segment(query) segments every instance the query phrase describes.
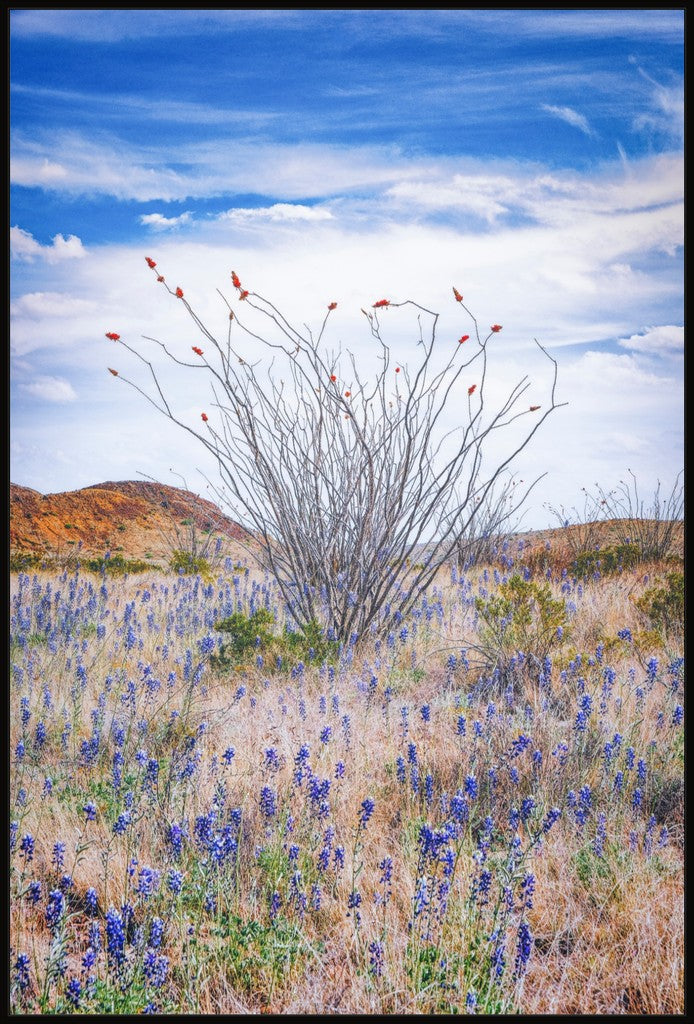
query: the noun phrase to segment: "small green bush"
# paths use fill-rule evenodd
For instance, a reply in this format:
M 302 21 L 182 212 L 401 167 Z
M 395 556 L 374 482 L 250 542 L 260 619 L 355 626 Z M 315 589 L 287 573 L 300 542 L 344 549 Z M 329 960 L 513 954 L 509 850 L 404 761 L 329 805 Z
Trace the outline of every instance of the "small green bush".
M 680 572 L 667 573 L 664 581 L 647 589 L 641 597 L 635 602 L 637 607 L 646 615 L 654 627 L 665 637 L 682 635 L 684 631 L 684 574 Z
M 211 567 L 209 562 L 205 557 L 192 555 L 192 553 L 181 549 L 175 549 L 172 553 L 169 563 L 169 567 L 176 572 L 182 571 L 185 575 L 199 575 L 205 579 L 210 579 L 212 575 Z
M 10 572 L 24 572 L 30 569 L 39 568 L 42 564 L 43 560 L 43 556 L 32 552 L 19 551 L 17 552 L 11 552 L 9 561 Z
M 338 653 L 338 643 L 327 639 L 320 624 L 314 620 L 294 631 L 285 625 L 283 632 L 277 636 L 273 631 L 275 616 L 266 608 L 258 608 L 249 616 L 237 611 L 214 628 L 228 635 L 220 650 L 212 659 L 213 665 L 223 668 L 233 667 L 238 669 L 249 666 L 257 655 L 293 664 L 299 661 L 315 661 L 322 662 Z
M 572 571 L 578 578 L 585 578 L 592 575 L 597 571 L 604 575 L 610 575 L 635 566 L 642 558 L 641 550 L 638 545 L 631 543 L 624 543 L 602 549 L 581 553 L 572 564 Z
M 105 572 L 114 575 L 119 576 L 129 573 L 136 573 L 150 571 L 153 567 L 152 565 L 143 560 L 135 559 L 131 560 L 125 559 L 121 554 L 117 554 L 110 557 L 105 556 L 89 559 L 84 562 L 84 568 L 97 573 Z
M 508 678 L 513 657 L 520 651 L 535 665 L 542 664 L 552 649 L 568 639 L 568 617 L 564 601 L 553 599 L 549 585 L 523 579 L 519 574 L 514 574 L 508 581 L 500 585 L 497 593 L 487 599 L 477 598 L 475 604 L 482 623 L 479 636 L 479 648 L 489 669 L 498 669 L 503 681 Z

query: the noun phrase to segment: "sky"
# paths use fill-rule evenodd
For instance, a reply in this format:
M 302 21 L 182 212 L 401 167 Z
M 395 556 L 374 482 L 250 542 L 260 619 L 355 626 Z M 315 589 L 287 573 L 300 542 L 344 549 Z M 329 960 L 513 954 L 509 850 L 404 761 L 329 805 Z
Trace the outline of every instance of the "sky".
M 337 302 L 325 340 L 368 362 L 374 343 L 361 310 L 386 296 L 394 303 L 410 299 L 439 314 L 436 343 L 442 353 L 470 326 L 451 290 L 456 286 L 480 325 L 502 324 L 489 346 L 488 400 L 500 402 L 513 382 L 528 377 L 528 397 L 547 409 L 552 368 L 533 338 L 558 362 L 557 408 L 546 418 L 513 465 L 519 479 L 537 480 L 521 522 L 528 530 L 557 524 L 554 509 L 581 514 L 587 489 L 613 489 L 632 470 L 646 499 L 660 482 L 668 492 L 683 464 L 684 9 L 342 10 L 60 10 L 13 8 L 10 14 L 10 478 L 47 494 L 115 480 L 152 478 L 206 494 L 218 470 L 199 440 L 169 421 L 107 369 L 147 386 L 146 367 L 104 334 L 112 331 L 147 355 L 154 337 L 182 356 L 200 339 L 182 305 L 155 281 L 157 272 L 181 289 L 212 332 L 225 337 L 229 314 L 219 292 L 239 311 L 232 269 L 249 289 L 271 300 L 293 324 L 319 329 L 329 302 Z M 213 398 L 199 368 L 171 379 L 169 399 L 182 421 L 196 431 Z M 414 368 L 419 354 L 402 310 L 384 310 L 380 320 L 395 360 Z M 489 447 L 490 466 L 503 459 L 527 428 L 527 416 Z M 468 404 L 465 392 L 454 394 L 445 423 L 453 426 Z

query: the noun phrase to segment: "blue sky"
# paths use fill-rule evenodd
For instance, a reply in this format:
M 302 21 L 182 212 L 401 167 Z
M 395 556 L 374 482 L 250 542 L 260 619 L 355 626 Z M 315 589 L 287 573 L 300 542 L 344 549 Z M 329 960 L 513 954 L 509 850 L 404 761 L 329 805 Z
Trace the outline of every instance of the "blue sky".
M 218 287 L 232 300 L 231 268 L 300 323 L 319 323 L 327 301 L 339 301 L 333 338 L 359 353 L 370 345 L 359 308 L 381 297 L 412 298 L 441 312 L 441 330 L 459 331 L 450 286 L 457 285 L 482 323 L 502 322 L 494 387 L 529 373 L 540 393 L 547 369 L 535 359 L 534 337 L 559 361 L 559 398 L 570 404 L 548 419 L 517 467 L 528 478 L 546 472 L 524 521 L 530 528 L 550 521 L 545 505 L 581 505 L 581 486 L 615 486 L 630 467 L 646 491 L 660 479 L 670 485 L 683 462 L 683 10 L 666 10 L 90 10 L 16 10 L 10 14 L 11 250 L 11 480 L 49 493 L 147 473 L 172 484 L 171 468 L 198 491 L 215 471 L 201 447 L 105 372 L 117 358 L 103 334 L 110 329 L 132 342 L 147 334 L 186 346 L 191 332 L 174 302 L 154 286 L 143 256 L 154 257 L 168 280 L 181 285 L 212 327 L 225 325 Z M 196 424 L 209 393 L 171 381 L 182 418 Z M 392 319 L 393 341 L 409 357 Z

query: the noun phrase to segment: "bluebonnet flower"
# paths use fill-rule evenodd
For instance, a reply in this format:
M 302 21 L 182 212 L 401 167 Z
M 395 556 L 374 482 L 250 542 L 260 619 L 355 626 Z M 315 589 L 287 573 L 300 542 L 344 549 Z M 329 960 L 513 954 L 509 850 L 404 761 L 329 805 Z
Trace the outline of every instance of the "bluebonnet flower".
M 27 864 L 31 862 L 34 856 L 35 842 L 33 837 L 30 833 L 26 833 L 23 837 L 20 843 L 20 850 Z
M 274 920 L 278 913 L 282 902 L 280 894 L 278 891 L 274 891 L 271 898 L 269 911 L 271 920 Z
M 30 975 L 29 971 L 30 965 L 30 959 L 28 955 L 24 953 L 19 953 L 14 964 L 14 979 L 21 993 L 25 992 L 30 983 Z
M 614 788 L 615 792 L 620 793 L 623 787 L 624 778 L 622 770 L 616 772 L 614 780 Z
M 457 720 L 456 731 L 458 736 L 465 736 L 466 732 L 466 720 L 464 716 L 460 715 Z
M 49 893 L 45 915 L 48 927 L 53 931 L 59 923 L 62 917 L 65 907 L 65 899 L 63 893 L 60 889 L 55 889 Z
M 430 720 L 431 712 L 430 705 L 423 705 L 420 710 L 421 712 L 421 716 L 424 722 L 429 722 Z
M 66 994 L 69 1001 L 75 1008 L 79 1007 L 82 991 L 81 983 L 77 977 L 72 977 L 66 987 Z
M 374 976 L 379 977 L 382 975 L 383 965 L 383 947 L 378 941 L 373 940 L 368 947 L 370 956 L 370 971 Z
M 222 759 L 226 765 L 230 765 L 232 760 L 235 755 L 235 751 L 233 747 L 228 747 L 222 755 Z
M 361 804 L 361 813 L 359 823 L 359 830 L 364 830 L 374 811 L 374 802 L 372 799 L 367 797 Z
M 532 935 L 528 924 L 523 920 L 518 928 L 517 939 L 517 947 L 514 971 L 514 975 L 517 979 L 525 972 L 532 949 Z
M 83 806 L 83 810 L 85 814 L 87 822 L 95 820 L 97 808 L 95 804 L 91 800 Z
M 181 871 L 174 869 L 170 869 L 168 875 L 167 883 L 170 890 L 174 895 L 178 895 L 181 891 L 183 882 L 183 875 Z
M 47 733 L 45 724 L 42 720 L 37 723 L 35 734 L 35 746 L 40 750 L 45 742 Z
M 143 962 L 143 973 L 148 984 L 155 988 L 159 988 L 165 983 L 169 965 L 169 960 L 167 956 L 156 954 L 153 950 L 148 949 L 145 954 Z
M 37 880 L 34 880 L 29 883 L 26 893 L 31 903 L 35 904 L 38 903 L 41 898 L 42 887 L 41 886 L 41 882 Z
M 143 866 L 140 870 L 138 878 L 138 884 L 135 891 L 146 899 L 155 894 L 159 888 L 161 876 L 159 871 L 148 866 Z
M 332 732 L 331 726 L 327 725 L 322 729 L 320 736 L 320 740 L 323 744 L 327 744 L 331 738 Z
M 281 766 L 278 754 L 275 748 L 268 748 L 265 752 L 265 760 L 264 767 L 271 772 L 277 772 Z
M 17 744 L 15 750 L 15 756 L 18 761 L 22 761 L 24 757 L 25 753 L 25 744 L 23 739 L 20 739 Z
M 517 757 L 526 749 L 531 745 L 531 737 L 520 734 L 512 743 L 511 748 L 511 757 Z
M 561 816 L 561 808 L 555 807 L 549 810 L 543 822 L 542 829 L 543 833 L 547 834 L 556 822 Z
M 464 789 L 466 794 L 472 800 L 477 798 L 479 791 L 478 783 L 474 775 L 468 774 L 465 780 Z
M 598 822 L 596 828 L 596 833 L 593 845 L 593 851 L 596 857 L 602 857 L 603 853 L 606 834 L 606 814 L 601 812 L 598 818 Z
M 639 782 L 643 784 L 646 778 L 647 770 L 646 762 L 642 759 L 640 759 L 637 764 L 637 775 Z
M 523 799 L 520 812 L 521 820 L 525 822 L 527 820 L 535 806 L 535 801 L 531 796 Z
M 469 990 L 466 995 L 465 1004 L 465 1009 L 467 1014 L 476 1014 L 477 1000 L 476 994 L 473 990 Z
M 129 811 L 124 811 L 117 818 L 113 825 L 113 831 L 116 835 L 124 833 L 132 821 L 132 816 Z
M 345 772 L 345 766 L 344 762 L 340 760 L 336 763 L 335 768 L 334 774 L 336 779 L 340 779 L 344 776 Z
M 275 792 L 270 787 L 266 786 L 262 788 L 260 795 L 260 804 L 262 813 L 268 818 L 273 818 L 277 811 L 276 796 Z
M 673 712 L 672 719 L 672 723 L 674 726 L 678 726 L 682 723 L 683 719 L 683 708 L 681 705 L 677 705 Z
M 51 795 L 53 787 L 53 783 L 51 778 L 47 776 L 44 780 L 44 783 L 42 791 L 42 796 L 46 797 Z
M 632 808 L 634 812 L 641 806 L 642 800 L 642 791 L 640 788 L 636 788 L 633 793 L 632 798 Z
M 340 845 L 334 848 L 333 855 L 334 865 L 335 871 L 343 869 L 345 862 L 345 851 L 344 846 Z

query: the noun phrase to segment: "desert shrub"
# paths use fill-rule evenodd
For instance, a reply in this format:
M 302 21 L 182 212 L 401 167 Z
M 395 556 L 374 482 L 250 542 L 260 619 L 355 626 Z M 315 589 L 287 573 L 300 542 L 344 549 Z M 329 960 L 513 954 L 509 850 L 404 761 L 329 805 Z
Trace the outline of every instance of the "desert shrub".
M 564 601 L 553 598 L 549 585 L 527 580 L 515 573 L 508 581 L 500 585 L 497 593 L 488 598 L 476 598 L 475 605 L 481 621 L 478 647 L 488 668 L 497 670 L 502 680 L 506 681 L 520 651 L 533 666 L 542 665 L 552 649 L 558 646 L 568 637 L 567 626 L 568 617 Z
M 368 370 L 359 366 L 354 353 L 324 348 L 334 301 L 324 308 L 320 330 L 293 327 L 272 302 L 243 287 L 235 271 L 230 275 L 240 304 L 237 312 L 220 292 L 227 309 L 219 336 L 202 323 L 180 287 L 171 288 L 150 257 L 145 258 L 156 279 L 196 324 L 203 346 L 190 346 L 195 354 L 194 372 L 209 375 L 213 416 L 200 410 L 200 429 L 193 429 L 164 397 L 162 364 L 192 365 L 175 357 L 166 344 L 150 337 L 157 363 L 115 335 L 119 345 L 141 361 L 150 377 L 150 391 L 114 370 L 115 378 L 137 389 L 164 415 L 196 437 L 216 461 L 220 476 L 219 496 L 239 523 L 256 534 L 264 567 L 276 580 L 293 620 L 303 625 L 323 619 L 343 642 L 369 634 L 372 627 L 384 636 L 413 606 L 462 543 L 479 540 L 474 524 L 481 516 L 495 534 L 535 485 L 530 483 L 507 504 L 511 491 L 502 483 L 512 461 L 528 445 L 544 420 L 560 406 L 556 399 L 557 363 L 537 341 L 537 347 L 550 365 L 552 379 L 545 402 L 529 405 L 530 378 L 521 378 L 494 412 L 489 401 L 490 341 L 503 329 L 501 324 L 482 329 L 454 287 L 453 296 L 468 331 L 447 346 L 437 343 L 438 314 L 411 300 L 379 299 L 365 313 L 377 360 Z M 416 317 L 416 365 L 394 365 L 395 354 L 384 338 L 381 316 L 396 320 L 409 312 Z M 486 449 L 504 434 L 508 442 L 496 462 L 485 458 Z M 452 431 L 446 423 L 445 411 L 459 401 L 462 413 Z M 423 543 L 430 552 L 419 568 L 412 568 Z
M 186 575 L 199 575 L 205 579 L 210 579 L 212 576 L 212 571 L 210 563 L 208 559 L 201 555 L 196 555 L 189 551 L 175 548 L 169 561 L 169 567 L 177 573 L 181 572 Z
M 39 568 L 43 563 L 43 556 L 33 552 L 17 551 L 10 553 L 9 564 L 10 572 L 24 572 L 31 569 Z
M 105 573 L 116 576 L 120 576 L 129 573 L 138 573 L 150 571 L 154 568 L 150 563 L 139 559 L 127 559 L 119 554 L 114 555 L 106 555 L 86 560 L 83 567 L 95 573 Z
M 336 658 L 340 648 L 336 641 L 327 638 L 320 624 L 314 620 L 299 626 L 293 631 L 287 624 L 280 634 L 272 632 L 276 617 L 266 608 L 258 608 L 249 616 L 241 612 L 235 612 L 228 618 L 217 624 L 215 628 L 228 636 L 212 660 L 215 667 L 226 668 L 231 667 L 240 668 L 248 666 L 257 655 L 270 659 L 279 668 L 283 663 L 294 664 L 300 661 L 315 661 L 320 663 L 331 657 Z
M 624 569 L 632 568 L 642 560 L 642 553 L 638 545 L 631 543 L 620 543 L 616 545 L 579 554 L 572 563 L 572 571 L 578 578 L 584 578 L 594 575 L 597 571 L 604 575 L 610 575 L 620 572 Z
M 674 636 L 682 636 L 684 629 L 684 574 L 680 572 L 671 572 L 666 575 L 665 580 L 649 588 L 635 602 L 640 611 L 645 614 L 654 627 L 665 637 Z

